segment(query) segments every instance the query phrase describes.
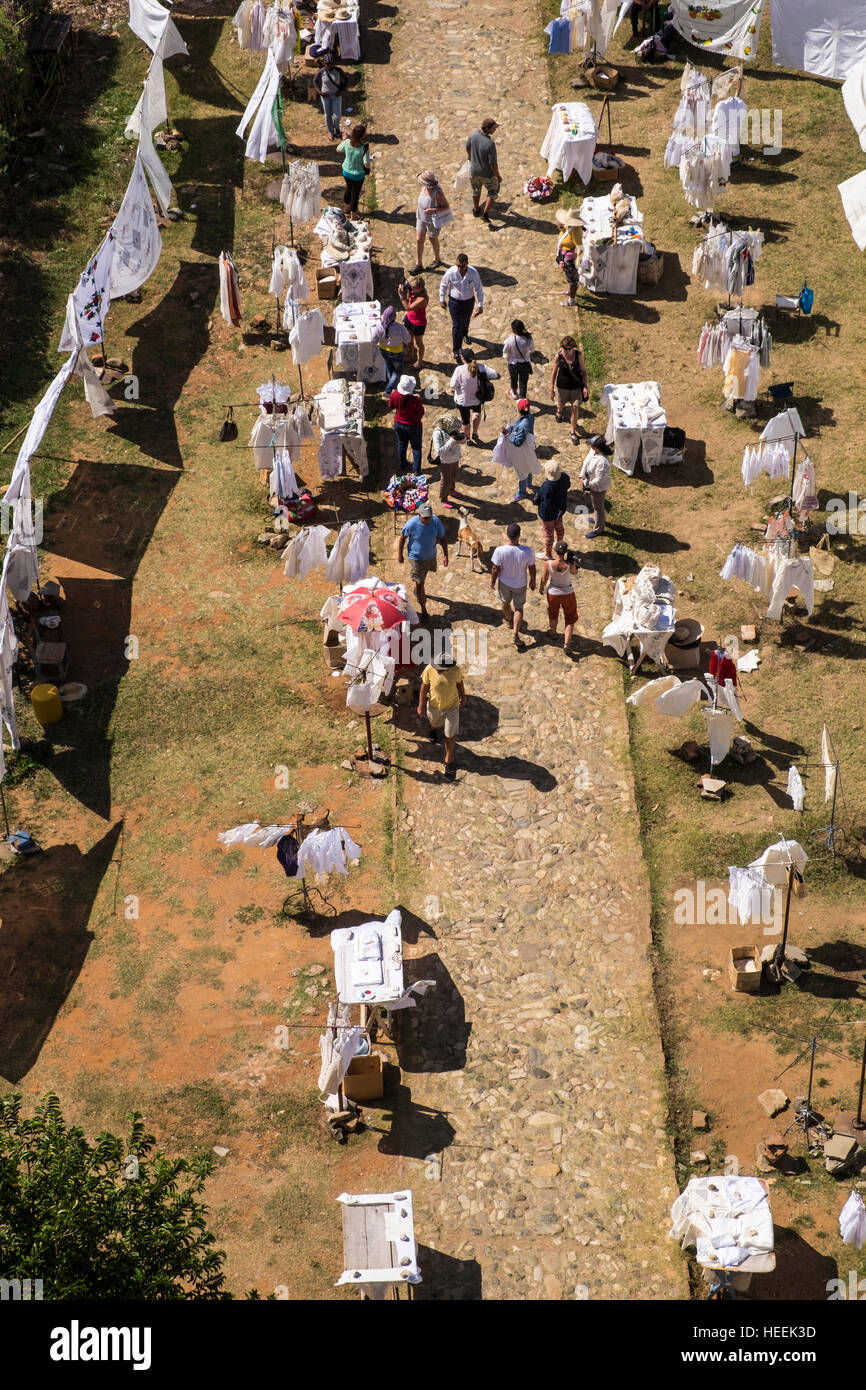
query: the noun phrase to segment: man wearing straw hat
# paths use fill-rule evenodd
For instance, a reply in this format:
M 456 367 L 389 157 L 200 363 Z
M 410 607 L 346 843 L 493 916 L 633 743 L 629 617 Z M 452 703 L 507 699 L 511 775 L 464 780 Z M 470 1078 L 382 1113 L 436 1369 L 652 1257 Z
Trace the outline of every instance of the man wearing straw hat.
M 580 239 L 576 231 L 583 225 L 575 209 L 559 209 L 554 216 L 562 229 L 557 245 L 556 262 L 562 266 L 568 288 L 568 297 L 561 305 L 569 307 L 575 307 L 579 281 L 578 276 L 578 258 L 580 250 Z
M 446 264 L 440 259 L 439 231 L 442 221 L 443 214 L 449 211 L 449 204 L 434 171 L 428 169 L 417 176 L 421 189 L 418 200 L 416 215 L 416 265 L 411 274 L 416 275 L 421 273 L 423 269 L 422 260 L 425 241 L 428 235 L 434 255 L 434 260 L 429 269 L 433 270 Z

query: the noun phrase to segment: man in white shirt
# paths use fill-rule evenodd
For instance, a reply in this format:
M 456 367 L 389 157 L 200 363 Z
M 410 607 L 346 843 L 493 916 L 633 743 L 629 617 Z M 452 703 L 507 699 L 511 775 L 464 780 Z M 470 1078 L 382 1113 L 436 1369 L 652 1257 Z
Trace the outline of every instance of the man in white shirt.
M 520 525 L 513 522 L 507 526 L 507 544 L 496 548 L 492 554 L 491 590 L 497 586 L 505 621 L 513 626 L 514 645 L 520 650 L 523 645 L 520 632 L 527 591 L 527 574 L 531 591 L 536 589 L 536 567 L 534 550 L 529 546 L 520 544 Z
M 446 271 L 440 283 L 440 304 L 444 311 L 447 307 L 452 317 L 452 344 L 454 359 L 459 365 L 461 361 L 460 354 L 464 341 L 468 342 L 468 329 L 471 319 L 482 313 L 484 298 L 483 287 L 477 270 L 471 266 L 465 253 L 460 253 L 455 264 Z

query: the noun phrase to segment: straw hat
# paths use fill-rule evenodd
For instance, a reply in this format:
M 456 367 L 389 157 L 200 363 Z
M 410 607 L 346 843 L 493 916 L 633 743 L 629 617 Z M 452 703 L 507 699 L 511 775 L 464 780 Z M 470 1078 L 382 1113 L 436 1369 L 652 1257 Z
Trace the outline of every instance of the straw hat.
M 334 258 L 339 260 L 348 259 L 351 253 L 346 238 L 335 233 L 329 240 L 327 244 L 327 250 L 329 255 Z
M 351 10 L 348 6 L 342 5 L 335 12 L 334 19 L 340 21 L 349 20 L 354 16 Z
M 555 218 L 560 225 L 565 228 L 571 228 L 582 227 L 583 223 L 575 209 L 558 209 L 555 214 Z
M 438 183 L 438 179 L 434 171 L 428 170 L 417 175 L 418 181 L 427 188 L 432 188 L 436 187 Z

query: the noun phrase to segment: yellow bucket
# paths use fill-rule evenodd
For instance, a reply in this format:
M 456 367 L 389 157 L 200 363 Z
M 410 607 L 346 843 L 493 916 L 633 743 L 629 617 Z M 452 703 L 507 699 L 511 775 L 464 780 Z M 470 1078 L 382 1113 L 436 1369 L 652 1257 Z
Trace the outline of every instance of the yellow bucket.
M 40 725 L 44 727 L 58 723 L 62 719 L 63 707 L 60 695 L 56 686 L 49 684 L 38 684 L 32 688 L 30 697 L 34 715 Z

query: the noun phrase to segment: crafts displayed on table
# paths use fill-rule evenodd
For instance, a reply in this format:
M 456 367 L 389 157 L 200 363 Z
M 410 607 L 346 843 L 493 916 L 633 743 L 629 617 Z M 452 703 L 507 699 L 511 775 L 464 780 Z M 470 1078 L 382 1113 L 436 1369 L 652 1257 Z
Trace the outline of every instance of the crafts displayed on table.
M 682 449 L 665 448 L 666 413 L 660 401 L 661 387 L 658 382 L 641 382 L 631 384 L 605 385 L 600 398 L 608 413 L 607 442 L 614 444 L 613 464 L 632 477 L 639 462 L 647 474 L 654 467 L 678 461 L 682 456 Z
M 321 479 L 333 479 L 344 473 L 344 457 L 348 456 L 357 467 L 361 478 L 365 478 L 369 471 L 367 449 L 363 431 L 364 420 L 365 386 L 363 382 L 351 382 L 341 379 L 327 382 L 314 399 L 315 417 L 321 431 L 318 455 Z
M 612 648 L 620 657 L 628 655 L 632 660 L 632 644 L 636 643 L 639 649 L 638 658 L 633 669 L 637 669 L 646 656 L 665 667 L 665 650 L 676 626 L 675 587 L 672 581 L 655 566 L 645 565 L 637 574 L 620 578 L 614 587 L 614 608 L 611 622 L 602 632 L 602 643 Z
M 643 215 L 638 211 L 636 199 L 624 194 L 621 185 L 616 183 L 607 197 L 584 198 L 578 213 L 585 229 L 582 251 L 579 262 L 579 280 L 584 287 L 598 293 L 635 294 L 637 290 L 638 264 L 645 245 L 643 229 Z
M 384 500 L 389 507 L 396 512 L 414 513 L 419 505 L 428 500 L 428 485 L 426 476 L 421 474 L 393 475 L 384 492 Z
M 340 4 L 326 0 L 320 0 L 314 34 L 315 44 L 321 49 L 339 49 L 339 54 L 342 60 L 356 62 L 360 60 L 359 0 L 340 0 Z
M 573 102 L 553 104 L 548 130 L 540 150 L 541 157 L 548 160 L 548 176 L 552 178 L 557 168 L 561 170 L 563 182 L 567 182 L 575 171 L 583 184 L 588 184 L 592 176 L 593 159 L 598 133 L 592 113 L 585 103 Z
M 381 322 L 381 307 L 378 300 L 351 303 L 340 303 L 334 309 L 334 324 L 336 344 L 335 362 L 338 367 L 355 375 L 356 379 L 368 384 L 383 381 L 385 376 L 382 355 L 372 332 Z

